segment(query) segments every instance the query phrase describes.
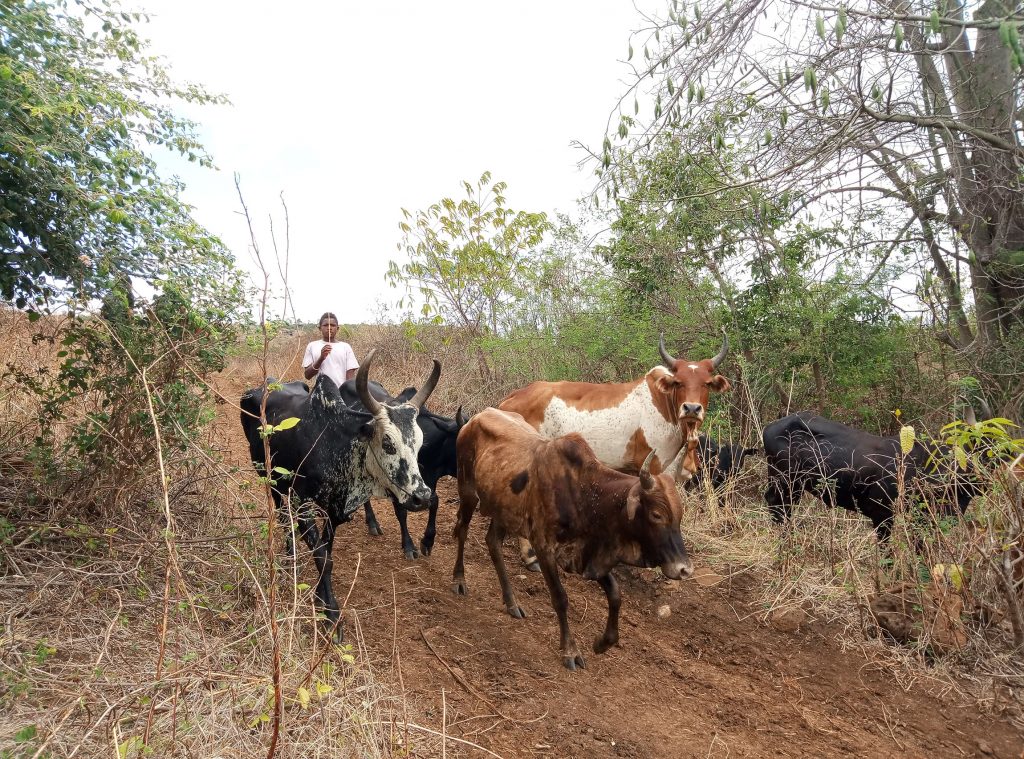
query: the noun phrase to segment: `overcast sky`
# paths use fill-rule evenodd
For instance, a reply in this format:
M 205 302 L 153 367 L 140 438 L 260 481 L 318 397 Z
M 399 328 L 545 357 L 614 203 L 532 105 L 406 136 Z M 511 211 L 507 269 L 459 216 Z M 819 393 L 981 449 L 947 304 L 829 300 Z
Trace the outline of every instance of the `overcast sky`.
M 228 244 L 241 264 L 251 268 L 248 237 L 233 184 L 233 173 L 239 172 L 261 244 L 269 250 L 268 213 L 279 211 L 278 194 L 284 192 L 291 218 L 291 283 L 300 319 L 315 320 L 322 311 L 334 310 L 343 322 L 373 321 L 381 301 L 394 301 L 399 294 L 383 280 L 389 259 L 398 258 L 400 208 L 415 211 L 461 191 L 461 180 L 475 181 L 485 169 L 508 184 L 507 201 L 514 210 L 574 212 L 576 199 L 591 190 L 594 168 L 577 169 L 582 152 L 569 146 L 573 139 L 600 147 L 607 118 L 625 87 L 628 34 L 641 23 L 637 9 L 628 0 L 521 0 L 515 3 L 462 0 L 378 3 L 327 2 L 290 4 L 217 0 L 139 0 L 153 18 L 142 32 L 152 40 L 154 51 L 166 57 L 177 80 L 195 81 L 230 97 L 232 104 L 184 111 L 201 124 L 201 136 L 220 169 L 209 172 L 163 156 L 160 162 L 187 182 L 186 200 L 196 207 L 196 217 Z M 661 8 L 659 0 L 649 0 L 640 7 Z

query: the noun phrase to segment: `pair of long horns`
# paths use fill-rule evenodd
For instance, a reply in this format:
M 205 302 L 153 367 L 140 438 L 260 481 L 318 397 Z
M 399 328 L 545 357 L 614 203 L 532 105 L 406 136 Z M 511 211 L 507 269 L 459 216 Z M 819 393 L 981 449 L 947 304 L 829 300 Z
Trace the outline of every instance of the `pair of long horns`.
M 356 387 L 357 393 L 364 407 L 371 413 L 375 415 L 379 412 L 382 406 L 368 391 L 367 385 L 369 368 L 375 356 L 376 349 L 371 349 L 357 372 L 356 381 Z M 432 370 L 426 381 L 412 398 L 407 402 L 421 409 L 434 390 L 439 379 L 441 368 L 440 362 L 434 359 Z
M 722 347 L 718 354 L 711 359 L 713 368 L 717 368 L 725 358 L 728 352 L 728 338 L 724 326 L 722 330 L 723 336 L 723 342 Z M 659 343 L 659 350 L 665 366 L 670 369 L 673 368 L 677 359 L 667 352 L 664 343 L 664 336 L 661 332 Z
M 650 466 L 656 453 L 653 449 L 646 458 L 639 472 L 639 477 L 642 489 L 649 492 L 654 486 L 654 479 L 650 472 Z

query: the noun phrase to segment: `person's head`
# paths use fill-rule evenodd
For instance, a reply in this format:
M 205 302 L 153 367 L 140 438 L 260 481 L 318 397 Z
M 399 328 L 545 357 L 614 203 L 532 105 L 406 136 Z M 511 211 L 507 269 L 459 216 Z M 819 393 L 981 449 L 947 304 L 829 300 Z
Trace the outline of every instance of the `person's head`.
M 333 342 L 337 334 L 338 328 L 338 321 L 336 315 L 331 312 L 326 312 L 320 317 L 319 324 L 320 331 L 323 339 L 328 342 Z

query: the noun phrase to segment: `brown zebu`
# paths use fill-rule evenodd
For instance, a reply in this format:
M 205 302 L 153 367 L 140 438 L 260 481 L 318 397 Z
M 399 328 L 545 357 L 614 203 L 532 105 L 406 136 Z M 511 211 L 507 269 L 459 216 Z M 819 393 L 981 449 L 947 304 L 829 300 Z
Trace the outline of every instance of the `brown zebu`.
M 656 450 L 649 469 L 655 474 L 665 471 L 681 482 L 688 481 L 699 468 L 697 457 L 698 433 L 704 419 L 711 391 L 724 392 L 730 388 L 729 380 L 715 372 L 728 353 L 728 339 L 723 330 L 723 348 L 712 358 L 693 362 L 676 358 L 667 352 L 662 334 L 658 345 L 664 364 L 652 368 L 642 378 L 626 383 L 535 382 L 514 392 L 499 403 L 497 408 L 519 414 L 544 437 L 551 438 L 574 432 L 582 436 L 602 463 L 617 470 L 636 473 L 647 458 Z M 521 556 L 530 569 L 538 569 L 527 542 L 520 541 Z
M 635 475 L 621 473 L 602 464 L 580 434 L 570 434 L 550 440 L 541 436 L 517 414 L 487 409 L 471 419 L 461 431 L 457 441 L 459 512 L 453 534 L 458 540 L 458 552 L 453 574 L 453 592 L 467 595 L 464 567 L 464 548 L 470 522 L 477 507 L 492 520 L 485 540 L 498 576 L 506 609 L 514 619 L 526 616 L 513 595 L 500 548 L 506 532 L 532 540 L 559 621 L 563 664 L 571 670 L 585 665 L 567 624 L 568 600 L 557 567 L 599 582 L 608 599 L 608 617 L 604 634 L 593 642 L 593 651 L 602 653 L 618 641 L 619 589 L 610 572 L 619 562 L 644 567 L 660 566 L 664 575 L 677 580 L 693 572 L 680 532 L 681 505 L 674 480 L 666 474 L 652 475 L 649 469 L 655 454 L 651 453 Z

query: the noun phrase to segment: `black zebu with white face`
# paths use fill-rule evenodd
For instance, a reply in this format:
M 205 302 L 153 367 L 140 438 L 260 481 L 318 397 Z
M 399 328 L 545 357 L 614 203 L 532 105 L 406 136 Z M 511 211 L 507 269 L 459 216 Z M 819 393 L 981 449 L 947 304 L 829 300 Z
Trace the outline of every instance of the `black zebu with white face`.
M 367 376 L 375 351 L 369 352 L 354 381 L 366 412 L 346 406 L 334 381 L 321 374 L 310 393 L 299 391 L 292 382 L 282 390 L 270 392 L 266 400 L 266 423 L 273 425 L 293 416 L 301 421 L 291 429 L 276 431 L 268 438 L 272 468 L 281 467 L 295 475 L 288 479 L 278 473 L 272 475 L 278 482 L 272 494 L 280 514 L 284 495 L 294 494 L 300 506 L 296 511 L 300 534 L 312 551 L 319 575 L 315 596 L 335 631 L 335 640 L 341 640 L 340 611 L 331 584 L 333 539 L 337 525 L 350 519 L 352 513 L 372 495 L 393 497 L 402 509 L 421 510 L 428 507 L 432 494 L 420 475 L 416 460 L 423 436 L 416 422 L 418 412 L 436 385 L 441 369 L 436 360 L 431 374 L 421 390 L 407 402 L 392 406 L 376 402 L 367 391 Z M 241 420 L 258 473 L 264 472 L 264 442 L 259 433 L 263 387 L 243 393 Z M 314 514 L 303 505 L 314 502 L 326 517 L 323 532 L 318 532 Z
M 393 508 L 401 529 L 402 549 L 406 558 L 411 560 L 419 558 L 420 554 L 427 556 L 431 555 L 436 533 L 436 519 L 438 504 L 436 489 L 438 480 L 444 476 L 455 477 L 457 473 L 456 442 L 459 431 L 466 423 L 460 406 L 454 419 L 435 414 L 423 407 L 416 420 L 424 438 L 417 459 L 422 478 L 432 492 L 426 529 L 421 539 L 418 552 L 413 542 L 407 526 L 407 511 L 392 497 Z M 381 384 L 371 380 L 368 384 L 368 390 L 371 396 L 382 403 L 403 403 L 418 392 L 415 387 L 406 388 L 396 397 L 391 397 Z M 345 402 L 355 408 L 363 408 L 353 379 L 342 384 L 340 391 Z M 371 505 L 368 500 L 365 505 L 365 517 L 368 530 L 371 535 L 383 534 Z

